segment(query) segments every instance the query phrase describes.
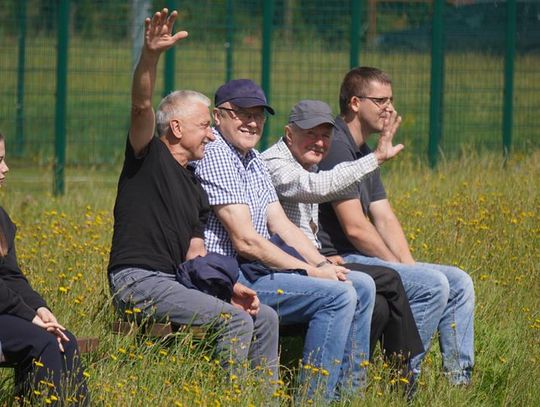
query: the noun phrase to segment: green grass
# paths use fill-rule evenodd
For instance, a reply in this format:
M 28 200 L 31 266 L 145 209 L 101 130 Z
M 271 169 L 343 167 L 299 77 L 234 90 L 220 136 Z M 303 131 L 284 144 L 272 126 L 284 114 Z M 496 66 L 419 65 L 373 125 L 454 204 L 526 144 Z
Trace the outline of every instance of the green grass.
M 469 272 L 474 280 L 476 292 L 476 365 L 471 388 L 450 388 L 440 370 L 440 354 L 435 344 L 426 361 L 415 406 L 538 406 L 537 386 L 540 381 L 540 241 L 540 196 L 538 191 L 540 175 L 540 150 L 527 155 L 514 154 L 504 166 L 499 154 L 486 153 L 481 155 L 469 152 L 460 159 L 443 161 L 436 171 L 431 171 L 409 151 L 384 167 L 387 188 L 417 259 L 458 265 Z M 98 336 L 101 341 L 99 350 L 85 359 L 94 403 L 98 405 L 167 406 L 171 405 L 234 406 L 265 405 L 267 401 L 252 371 L 244 381 L 229 381 L 213 361 L 211 351 L 187 336 L 179 336 L 174 344 L 166 345 L 112 334 L 109 327 L 114 317 L 106 280 L 106 269 L 112 229 L 112 214 L 118 171 L 67 168 L 67 194 L 59 199 L 51 196 L 51 171 L 41 168 L 19 168 L 12 160 L 8 185 L 0 191 L 0 201 L 18 225 L 17 245 L 21 266 L 36 289 L 43 294 L 56 314 L 66 326 L 80 336 Z M 369 387 L 364 400 L 356 399 L 350 403 L 354 406 L 406 405 L 397 394 L 389 391 L 389 371 L 378 359 L 370 369 Z M 290 397 L 297 388 L 293 372 L 283 368 L 283 381 L 279 394 L 282 405 L 288 405 Z M 0 374 L 0 405 L 9 405 L 11 381 L 9 371 L 3 370 Z M 307 401 L 295 398 L 298 405 Z

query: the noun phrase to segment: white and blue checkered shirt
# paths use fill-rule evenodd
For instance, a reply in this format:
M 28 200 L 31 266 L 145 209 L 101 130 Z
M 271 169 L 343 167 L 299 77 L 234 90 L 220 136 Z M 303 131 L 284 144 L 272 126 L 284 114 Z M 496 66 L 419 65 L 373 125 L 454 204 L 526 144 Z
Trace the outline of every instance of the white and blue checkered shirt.
M 270 235 L 267 226 L 267 206 L 278 199 L 269 174 L 257 151 L 253 149 L 243 156 L 214 129 L 215 140 L 206 146 L 204 158 L 197 163 L 195 172 L 208 196 L 210 205 L 246 204 L 249 208 L 254 229 L 265 238 L 269 239 Z M 227 232 L 213 211 L 206 224 L 205 237 L 206 250 L 230 256 L 237 255 Z

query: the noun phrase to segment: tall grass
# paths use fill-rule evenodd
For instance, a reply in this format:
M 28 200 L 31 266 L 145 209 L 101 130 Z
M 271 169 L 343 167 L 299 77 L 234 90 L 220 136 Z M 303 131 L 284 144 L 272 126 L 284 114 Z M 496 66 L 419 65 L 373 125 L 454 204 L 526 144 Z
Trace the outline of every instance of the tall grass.
M 476 364 L 472 386 L 465 388 L 451 388 L 441 373 L 441 359 L 436 343 L 426 359 L 415 406 L 531 406 L 540 403 L 537 387 L 540 382 L 540 238 L 540 196 L 538 191 L 540 175 L 540 152 L 514 156 L 504 164 L 499 154 L 463 154 L 462 159 L 444 161 L 436 171 L 431 171 L 409 151 L 384 167 L 389 193 L 417 259 L 458 265 L 469 272 L 474 280 L 476 292 Z M 217 365 L 209 348 L 182 333 L 169 344 L 110 333 L 110 322 L 115 318 L 105 277 L 112 230 L 112 212 L 118 171 L 68 169 L 67 194 L 59 199 L 48 194 L 52 181 L 48 172 L 33 168 L 18 170 L 12 162 L 9 184 L 0 191 L 0 202 L 18 225 L 17 245 L 21 266 L 35 288 L 41 292 L 62 322 L 79 336 L 98 336 L 101 342 L 97 353 L 85 357 L 89 384 L 95 405 L 166 406 L 172 405 L 235 406 L 265 405 L 269 402 L 258 377 L 251 371 L 244 380 L 229 380 Z M 363 400 L 359 397 L 350 405 L 405 405 L 404 399 L 390 389 L 392 385 L 388 369 L 378 358 L 370 368 L 369 386 Z M 296 366 L 294 362 L 282 370 L 283 380 L 273 398 L 283 405 L 308 403 L 305 399 L 294 398 L 298 386 L 289 368 Z M 11 375 L 5 370 L 0 373 L 0 405 L 10 405 Z

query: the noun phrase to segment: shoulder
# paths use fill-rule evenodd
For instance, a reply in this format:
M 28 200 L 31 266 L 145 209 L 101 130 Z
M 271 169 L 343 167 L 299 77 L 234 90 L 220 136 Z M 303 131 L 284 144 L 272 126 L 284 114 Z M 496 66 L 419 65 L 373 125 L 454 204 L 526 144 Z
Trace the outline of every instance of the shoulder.
M 276 171 L 285 167 L 289 167 L 297 163 L 290 152 L 289 148 L 288 148 L 285 143 L 282 139 L 260 154 L 260 155 L 266 166 L 270 172 Z
M 2 226 L 5 227 L 10 227 L 10 228 L 15 226 L 13 222 L 6 211 L 5 211 L 3 207 L 0 206 L 0 221 Z
M 266 160 L 275 159 L 286 158 L 286 152 L 284 149 L 288 150 L 288 149 L 283 139 L 280 139 L 274 144 L 266 150 L 264 152 L 260 153 L 261 158 L 266 161 Z

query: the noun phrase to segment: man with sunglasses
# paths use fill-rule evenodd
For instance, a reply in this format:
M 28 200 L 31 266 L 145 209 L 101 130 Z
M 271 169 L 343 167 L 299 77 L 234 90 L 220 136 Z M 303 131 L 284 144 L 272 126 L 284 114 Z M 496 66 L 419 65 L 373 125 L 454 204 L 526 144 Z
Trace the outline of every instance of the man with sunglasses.
M 319 219 L 321 227 L 319 235 L 323 248 L 322 253 L 328 256 L 340 255 L 348 262 L 387 266 L 392 268 L 400 274 L 410 303 L 425 350 L 429 349 L 433 334 L 438 330 L 444 370 L 451 383 L 457 385 L 466 385 L 470 384 L 474 358 L 474 331 L 473 327 L 474 301 L 474 287 L 469 275 L 457 267 L 416 262 L 411 253 L 401 226 L 388 201 L 378 168 L 370 178 L 358 184 L 357 194 L 354 198 L 337 200 L 320 205 Z M 360 67 L 352 70 L 345 76 L 340 89 L 340 107 L 341 115 L 337 117 L 333 140 L 328 154 L 319 165 L 320 170 L 329 170 L 341 163 L 358 159 L 372 152 L 365 142 L 370 135 L 381 132 L 388 117 L 397 114 L 394 107 L 391 81 L 388 75 L 376 68 Z M 418 375 L 424 352 L 411 360 L 413 372 Z
M 213 211 L 209 216 L 205 232 L 205 242 L 209 250 L 225 255 L 236 255 L 243 264 L 240 281 L 256 291 L 261 301 L 277 311 L 282 325 L 307 324 L 303 355 L 302 381 L 306 383 L 308 398 L 316 397 L 316 390 L 320 387 L 326 400 L 358 393 L 366 382 L 365 362 L 369 359 L 369 331 L 375 296 L 375 285 L 370 276 L 358 274 L 354 286 L 346 282 L 348 270 L 327 261 L 298 227 L 288 219 L 280 204 L 269 174 L 255 147 L 261 136 L 267 113 L 274 114 L 261 88 L 249 79 L 239 79 L 227 82 L 216 91 L 214 108 L 215 140 L 207 146 L 205 157 L 197 163 L 196 173 L 208 195 Z

